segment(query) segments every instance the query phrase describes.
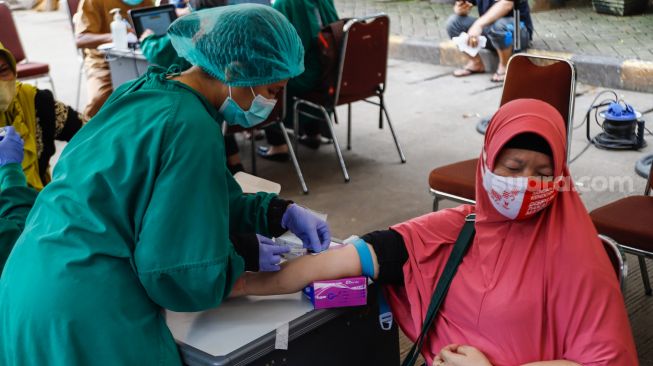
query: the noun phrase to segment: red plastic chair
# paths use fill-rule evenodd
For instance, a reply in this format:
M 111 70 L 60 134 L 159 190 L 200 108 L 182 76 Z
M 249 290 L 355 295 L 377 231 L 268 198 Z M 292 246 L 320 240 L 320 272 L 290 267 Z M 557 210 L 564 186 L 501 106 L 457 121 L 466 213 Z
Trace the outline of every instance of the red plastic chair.
M 652 165 L 644 195 L 637 195 L 623 198 L 594 210 L 590 212 L 590 216 L 599 233 L 615 240 L 628 253 L 635 254 L 638 258 L 639 264 L 646 295 L 652 296 L 652 291 L 645 260 L 647 258 L 653 259 L 653 197 L 651 193 L 653 186 L 653 165 Z
M 49 64 L 28 61 L 20 40 L 20 38 L 10 9 L 5 2 L 0 2 L 0 28 L 0 41 L 13 55 L 17 63 L 17 78 L 22 81 L 29 80 L 33 80 L 47 77 L 54 95 L 55 90 L 53 80 L 49 71 Z
M 574 65 L 569 61 L 559 58 L 520 54 L 516 54 L 511 57 L 508 64 L 500 106 L 515 99 L 529 98 L 542 100 L 554 106 L 561 114 L 567 125 L 567 157 L 569 152 L 575 94 L 576 74 Z M 434 169 L 429 176 L 430 191 L 434 197 L 433 210 L 437 212 L 440 200 L 447 199 L 462 203 L 475 204 L 475 175 L 478 162 L 477 158 L 451 164 Z

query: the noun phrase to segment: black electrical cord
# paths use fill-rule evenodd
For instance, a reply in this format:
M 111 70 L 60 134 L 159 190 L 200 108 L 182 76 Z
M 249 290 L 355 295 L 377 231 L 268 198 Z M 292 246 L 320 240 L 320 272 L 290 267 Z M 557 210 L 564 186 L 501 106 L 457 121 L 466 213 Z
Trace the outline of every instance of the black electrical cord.
M 585 115 L 586 117 L 578 126 L 574 126 L 573 128 L 574 130 L 578 129 L 584 125 L 584 123 L 590 118 L 588 118 L 591 111 L 595 106 L 596 101 L 604 94 L 611 93 L 614 97 L 615 98 L 611 100 L 613 101 L 617 101 L 618 100 L 618 96 L 616 92 L 612 90 L 605 90 L 597 94 L 591 103 Z
M 589 136 L 589 127 L 591 116 L 592 110 L 594 110 L 594 117 L 595 121 L 599 127 L 604 128 L 598 122 L 598 109 L 602 107 L 608 106 L 610 103 L 618 101 L 618 96 L 616 92 L 612 90 L 605 90 L 600 92 L 595 96 L 586 112 L 582 121 L 577 126 L 573 126 L 573 130 L 581 129 L 586 123 L 588 124 L 587 131 L 588 142 L 584 148 L 575 156 L 569 160 L 568 164 L 570 165 L 573 163 L 585 153 L 593 143 L 592 139 Z M 597 101 L 605 94 L 611 94 L 615 99 L 603 99 L 597 105 Z
M 569 165 L 571 165 L 573 163 L 588 150 L 591 145 L 592 147 L 592 142 L 588 142 L 586 145 L 576 156 L 569 160 L 568 166 Z
M 569 164 L 573 163 L 579 158 L 593 145 L 599 148 L 621 150 L 633 148 L 634 141 L 615 136 L 606 131 L 604 124 L 599 122 L 599 110 L 613 103 L 621 101 L 615 91 L 611 90 L 604 90 L 595 96 L 586 112 L 582 121 L 577 125 L 573 126 L 573 131 L 585 126 L 587 130 L 586 134 L 588 142 L 584 148 L 577 154 L 569 160 Z M 594 120 L 596 124 L 603 132 L 593 137 L 590 136 L 590 127 L 593 110 Z M 613 98 L 602 99 L 598 102 L 600 98 L 607 94 L 611 95 Z M 644 128 L 649 135 L 653 135 L 650 130 L 645 127 Z

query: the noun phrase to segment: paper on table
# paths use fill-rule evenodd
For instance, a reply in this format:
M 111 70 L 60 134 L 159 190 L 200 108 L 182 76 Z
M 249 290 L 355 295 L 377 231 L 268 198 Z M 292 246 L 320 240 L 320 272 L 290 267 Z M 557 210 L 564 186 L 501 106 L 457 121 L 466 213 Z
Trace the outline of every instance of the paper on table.
M 281 188 L 280 184 L 271 181 L 249 174 L 243 172 L 239 172 L 234 175 L 235 179 L 240 186 L 244 193 L 255 193 L 259 192 L 274 193 L 278 194 L 280 192 Z
M 458 37 L 453 37 L 452 39 L 457 46 L 459 50 L 468 54 L 472 57 L 475 57 L 479 52 L 481 48 L 485 48 L 488 39 L 484 36 L 479 36 L 478 43 L 477 47 L 470 47 L 467 42 L 468 42 L 469 36 L 466 32 L 462 32 Z

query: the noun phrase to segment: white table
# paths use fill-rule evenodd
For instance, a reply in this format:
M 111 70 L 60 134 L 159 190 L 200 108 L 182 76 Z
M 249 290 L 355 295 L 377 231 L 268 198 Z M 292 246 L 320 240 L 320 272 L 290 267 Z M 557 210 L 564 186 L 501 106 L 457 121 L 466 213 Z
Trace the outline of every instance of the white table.
M 110 68 L 113 88 L 114 90 L 125 82 L 138 78 L 145 73 L 150 65 L 143 55 L 141 49 L 119 50 L 115 49 L 108 45 L 102 45 L 97 49 L 104 52 Z
M 311 304 L 301 293 L 264 297 L 249 297 L 227 300 L 216 309 L 193 313 L 167 312 L 167 323 L 178 344 L 184 363 L 191 366 L 202 365 L 228 366 L 245 365 L 312 365 L 364 365 L 368 364 L 395 366 L 399 364 L 398 334 L 395 326 L 392 331 L 382 331 L 378 325 L 378 310 L 371 290 L 367 301 L 373 305 L 363 307 L 314 310 Z M 288 350 L 275 350 L 275 343 L 278 327 L 288 323 Z M 347 353 L 328 351 L 331 347 Z

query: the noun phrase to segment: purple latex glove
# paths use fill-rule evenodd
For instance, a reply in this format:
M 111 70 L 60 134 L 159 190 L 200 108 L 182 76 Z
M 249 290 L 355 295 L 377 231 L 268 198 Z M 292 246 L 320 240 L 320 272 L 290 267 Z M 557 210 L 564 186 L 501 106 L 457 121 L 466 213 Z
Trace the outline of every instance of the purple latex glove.
M 4 127 L 4 136 L 0 136 L 0 166 L 2 166 L 13 163 L 22 163 L 24 151 L 23 153 L 24 142 L 15 130 L 13 126 Z
M 330 231 L 327 223 L 316 216 L 308 210 L 295 204 L 291 204 L 287 208 L 282 218 L 281 225 L 284 228 L 289 230 L 302 240 L 304 248 L 317 253 L 325 250 L 329 247 L 331 240 Z
M 277 245 L 270 239 L 264 236 L 257 234 L 257 238 L 259 242 L 259 272 L 271 272 L 280 270 L 280 264 L 281 258 L 280 254 L 291 252 L 288 246 Z

